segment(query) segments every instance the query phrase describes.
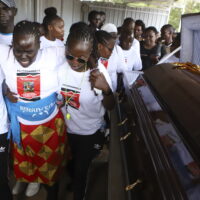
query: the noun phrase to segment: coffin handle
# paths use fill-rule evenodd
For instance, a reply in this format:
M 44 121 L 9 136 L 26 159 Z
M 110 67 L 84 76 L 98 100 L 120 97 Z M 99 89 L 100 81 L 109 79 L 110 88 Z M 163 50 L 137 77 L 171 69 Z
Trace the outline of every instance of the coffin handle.
M 128 118 L 126 118 L 121 122 L 116 125 L 120 126 L 124 125 L 128 120 Z
M 135 188 L 138 184 L 142 183 L 142 180 L 141 179 L 137 179 L 134 183 L 127 186 L 126 186 L 125 190 L 128 191 L 129 191 Z
M 120 140 L 121 141 L 123 141 L 127 139 L 132 133 L 133 132 L 128 132 L 126 135 L 121 137 Z

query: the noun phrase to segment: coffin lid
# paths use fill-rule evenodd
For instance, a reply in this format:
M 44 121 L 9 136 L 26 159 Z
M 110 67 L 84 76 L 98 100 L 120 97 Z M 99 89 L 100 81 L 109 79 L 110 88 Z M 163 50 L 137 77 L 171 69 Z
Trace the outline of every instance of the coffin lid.
M 180 55 L 180 61 L 183 62 L 191 62 L 195 64 L 200 65 L 200 54 L 199 56 L 200 48 L 200 13 L 197 13 L 193 14 L 186 14 L 182 16 L 181 21 L 181 45 L 182 47 Z
M 175 67 L 171 64 L 160 64 L 145 71 L 143 76 L 147 82 L 149 86 L 161 107 L 169 114 L 170 118 L 174 125 L 179 131 L 182 137 L 186 142 L 200 159 L 200 74 L 183 70 L 173 68 Z

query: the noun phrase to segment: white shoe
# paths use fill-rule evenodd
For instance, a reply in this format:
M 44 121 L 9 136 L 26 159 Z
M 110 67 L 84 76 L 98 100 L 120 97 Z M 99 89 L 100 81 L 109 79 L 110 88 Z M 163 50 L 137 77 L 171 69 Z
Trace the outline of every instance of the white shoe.
M 40 183 L 29 183 L 27 188 L 25 194 L 27 197 L 31 197 L 38 193 L 38 192 L 40 188 Z
M 15 195 L 16 195 L 20 193 L 25 189 L 26 185 L 26 183 L 22 182 L 18 182 L 18 180 L 12 190 L 12 194 Z

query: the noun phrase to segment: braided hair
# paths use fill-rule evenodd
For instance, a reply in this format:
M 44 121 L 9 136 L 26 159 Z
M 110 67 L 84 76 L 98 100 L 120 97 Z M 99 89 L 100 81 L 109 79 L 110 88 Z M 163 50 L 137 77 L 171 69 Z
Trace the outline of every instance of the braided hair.
M 93 43 L 93 36 L 90 30 L 90 29 L 87 24 L 82 25 L 82 23 L 77 23 L 77 26 L 74 26 L 74 23 L 70 29 L 70 32 L 67 38 L 66 45 L 66 46 L 70 46 L 71 42 L 73 41 L 77 41 L 77 42 L 81 41 L 86 42 L 91 42 L 92 45 Z
M 66 41 L 66 47 L 70 47 L 75 42 L 87 42 L 92 45 L 90 46 L 93 47 L 94 36 L 91 30 L 88 25 L 83 22 L 77 22 L 71 26 L 69 34 Z M 93 68 L 97 64 L 96 61 L 94 63 L 92 59 L 91 61 L 91 55 L 87 63 L 87 65 L 89 68 Z
M 111 34 L 105 31 L 101 30 L 102 31 L 97 31 L 94 33 L 94 37 L 93 50 L 92 55 L 96 61 L 97 60 L 99 59 L 98 44 L 106 45 L 106 46 L 108 45 L 110 40 L 113 40 L 113 38 Z
M 48 31 L 48 26 L 51 25 L 51 24 L 53 21 L 59 19 L 57 20 L 62 20 L 62 18 L 57 15 L 57 9 L 54 7 L 49 7 L 48 9 L 47 7 L 44 11 L 45 15 L 46 15 L 43 20 L 43 24 L 42 22 L 45 32 L 46 33 L 48 33 L 49 29 Z
M 28 20 L 25 20 L 21 21 L 15 25 L 13 33 L 13 40 L 15 40 L 16 36 L 21 35 L 33 35 L 35 37 L 35 41 L 39 42 L 40 40 L 40 32 L 38 27 L 34 22 L 26 21 Z
M 88 29 L 88 25 L 84 22 L 80 21 L 80 22 L 73 23 L 70 28 L 69 31 L 69 33 L 73 32 L 77 32 L 83 30 L 84 29 Z
M 98 45 L 99 43 L 103 45 L 108 45 L 109 41 L 114 39 L 113 38 L 112 35 L 105 31 L 100 31 L 92 32 L 88 25 L 81 23 L 79 23 L 79 27 L 76 23 L 76 26 L 72 26 L 77 28 L 70 28 L 70 32 L 67 39 L 66 44 L 67 47 L 71 46 L 75 40 L 77 42 L 83 41 L 81 42 L 88 42 L 93 46 L 92 51 L 87 63 L 87 66 L 91 69 L 96 67 L 98 63 L 99 56 L 98 49 Z

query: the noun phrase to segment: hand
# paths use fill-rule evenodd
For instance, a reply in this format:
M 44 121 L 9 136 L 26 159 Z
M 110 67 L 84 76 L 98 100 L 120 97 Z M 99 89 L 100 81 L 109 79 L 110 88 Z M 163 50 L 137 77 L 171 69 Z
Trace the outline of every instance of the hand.
M 167 135 L 163 135 L 165 136 L 161 136 L 161 141 L 163 142 L 164 146 L 168 147 L 172 147 L 174 145 L 174 141 Z
M 191 162 L 186 165 L 188 170 L 190 171 L 195 178 L 199 178 L 200 176 L 200 168 L 197 162 L 195 161 L 193 161 Z
M 105 93 L 108 93 L 110 91 L 110 87 L 105 78 L 103 74 L 101 73 L 100 72 L 98 69 L 94 69 L 96 70 L 91 71 L 90 75 L 89 80 L 91 83 L 92 88 L 96 88 L 101 90 Z
M 59 109 L 65 105 L 65 101 L 64 96 L 61 96 L 63 95 L 59 93 L 58 95 L 57 93 L 57 98 L 56 102 L 58 109 Z
M 18 99 L 16 96 L 17 94 L 13 92 L 12 92 L 8 89 L 6 93 L 6 95 L 10 102 L 15 103 L 17 103 Z
M 153 64 L 157 64 L 159 60 L 159 56 L 151 55 L 150 57 L 153 63 Z
M 140 79 L 136 80 L 137 87 L 146 86 L 146 84 L 143 79 Z
M 161 37 L 159 37 L 156 42 L 159 43 L 164 43 L 164 39 Z
M 63 101 L 56 101 L 56 102 L 58 109 L 62 108 L 65 104 L 65 103 L 64 99 Z

